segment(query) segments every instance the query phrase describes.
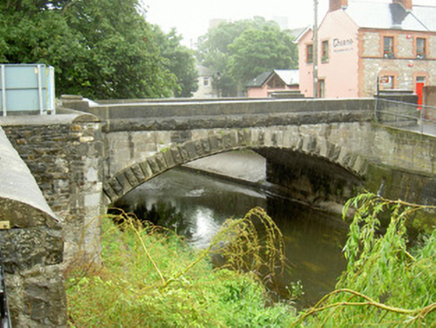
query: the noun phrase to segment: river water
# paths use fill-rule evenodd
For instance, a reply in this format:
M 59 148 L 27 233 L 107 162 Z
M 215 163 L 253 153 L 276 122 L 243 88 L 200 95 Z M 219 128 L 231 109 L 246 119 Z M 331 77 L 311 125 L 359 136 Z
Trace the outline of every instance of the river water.
M 241 218 L 251 209 L 257 206 L 264 208 L 282 232 L 285 239 L 285 250 L 289 267 L 279 279 L 278 294 L 287 297 L 286 287 L 292 282 L 301 281 L 304 293 L 296 303 L 301 308 L 311 305 L 333 289 L 342 271 L 347 267 L 341 251 L 346 240 L 347 227 L 339 215 L 316 210 L 264 189 L 247 185 L 184 169 L 173 169 L 139 186 L 114 205 L 130 212 L 136 212 L 139 218 L 145 215 L 148 220 L 175 230 L 188 238 L 193 247 L 206 247 L 223 222 L 229 218 Z M 242 165 L 247 165 L 245 159 Z

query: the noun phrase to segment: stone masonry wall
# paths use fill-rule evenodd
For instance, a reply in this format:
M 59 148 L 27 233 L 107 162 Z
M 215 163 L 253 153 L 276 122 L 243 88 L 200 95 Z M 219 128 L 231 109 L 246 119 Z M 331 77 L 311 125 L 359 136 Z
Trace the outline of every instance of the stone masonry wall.
M 98 260 L 99 253 L 100 221 L 99 217 L 101 213 L 103 146 L 101 136 L 101 126 L 97 119 L 91 115 L 57 115 L 42 117 L 28 117 L 23 123 L 23 119 L 9 118 L 0 119 L 0 124 L 14 147 L 28 166 L 49 205 L 59 218 L 63 227 L 65 246 L 65 261 L 71 261 L 80 253 L 89 258 Z
M 3 131 L 0 127 L 0 221 L 5 222 L 0 231 L 0 246 L 2 257 L 2 265 L 5 270 L 7 299 L 9 305 L 12 327 L 67 327 L 67 308 L 62 267 L 64 245 L 60 221 L 50 209 L 27 166 L 23 162 L 6 137 Z
M 361 56 L 361 70 L 363 78 L 360 87 L 361 91 L 360 96 L 373 96 L 376 92 L 377 82 L 377 77 L 383 75 L 395 77 L 394 89 L 410 90 L 414 90 L 415 81 L 417 76 L 421 76 L 426 78 L 426 85 L 431 85 L 436 82 L 431 77 L 436 75 L 436 60 L 434 59 L 436 55 L 436 36 L 430 36 L 417 32 L 404 31 L 388 32 L 382 30 L 378 31 L 367 30 L 362 33 L 362 38 L 363 42 Z M 383 46 L 383 35 L 394 36 L 394 50 L 395 58 L 389 59 L 383 58 L 382 54 Z M 426 38 L 428 46 L 427 58 L 423 59 L 416 58 L 415 50 L 416 38 L 420 37 Z

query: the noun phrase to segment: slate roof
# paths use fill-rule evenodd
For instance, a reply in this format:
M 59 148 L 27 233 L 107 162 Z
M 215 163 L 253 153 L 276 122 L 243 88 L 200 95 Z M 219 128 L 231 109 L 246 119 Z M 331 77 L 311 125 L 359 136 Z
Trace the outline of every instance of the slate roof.
M 247 83 L 246 87 L 250 88 L 255 87 L 262 87 L 270 78 L 274 73 L 278 75 L 286 85 L 292 85 L 299 84 L 299 71 L 297 70 L 277 70 L 279 69 L 271 71 L 265 72 L 259 75 L 248 83 Z
M 345 11 L 354 22 L 361 28 L 390 29 L 396 29 L 410 31 L 429 31 L 436 32 L 436 6 L 420 5 L 413 5 L 412 11 L 405 10 L 403 6 L 399 4 L 394 4 L 391 2 L 380 2 L 360 0 L 349 0 L 348 7 L 344 8 Z M 310 25 L 293 41 L 297 44 L 305 34 L 312 29 Z
M 398 4 L 378 2 L 356 1 L 350 0 L 348 7 L 344 10 L 359 27 L 364 28 L 391 29 L 398 29 L 414 31 L 436 31 L 436 7 L 432 6 L 420 6 L 414 5 L 411 11 L 405 10 L 403 6 Z

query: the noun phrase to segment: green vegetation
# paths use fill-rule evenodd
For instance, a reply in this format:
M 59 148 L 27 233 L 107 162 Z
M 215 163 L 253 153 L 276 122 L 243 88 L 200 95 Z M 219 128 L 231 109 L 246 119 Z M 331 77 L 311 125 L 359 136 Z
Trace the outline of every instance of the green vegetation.
M 250 211 L 244 219 L 227 221 L 209 248 L 198 253 L 187 246 L 184 241 L 169 231 L 150 225 L 142 225 L 132 220 L 126 220 L 120 228 L 112 224 L 112 220 L 104 220 L 104 233 L 102 251 L 103 266 L 93 269 L 89 267 L 80 269 L 76 266 L 68 272 L 67 285 L 70 323 L 72 327 L 252 327 L 281 326 L 288 321 L 292 307 L 280 303 L 274 307 L 265 307 L 266 293 L 259 279 L 254 273 L 279 265 L 283 262 L 281 234 L 263 210 L 257 208 Z M 228 259 L 220 270 L 214 270 L 208 256 L 215 251 L 220 244 L 220 254 Z M 269 232 L 265 241 L 258 240 L 254 221 Z M 251 273 L 242 273 L 247 270 Z
M 214 81 L 215 87 L 220 90 L 223 96 L 237 96 L 238 91 L 245 90 L 245 85 L 252 79 L 262 73 L 276 69 L 290 69 L 298 67 L 298 57 L 296 45 L 292 43 L 292 36 L 289 31 L 281 31 L 277 23 L 273 21 L 267 21 L 260 16 L 250 20 L 242 20 L 230 23 L 222 23 L 210 29 L 207 34 L 199 38 L 197 56 L 201 64 L 211 69 L 215 73 Z
M 429 235 L 423 237 L 414 245 L 409 248 L 406 224 L 418 211 L 426 211 L 435 208 L 415 205 L 399 201 L 392 201 L 367 193 L 350 200 L 344 210 L 344 215 L 350 205 L 357 209 L 344 250 L 348 263 L 347 271 L 342 276 L 336 290 L 322 299 L 317 305 L 300 316 L 293 326 L 303 325 L 309 327 L 436 327 L 436 229 Z M 388 213 L 389 222 L 385 232 L 380 233 L 381 222 Z
M 343 213 L 353 206 L 355 214 L 344 250 L 349 265 L 338 283 L 337 289 L 322 299 L 312 308 L 297 314 L 290 304 L 280 303 L 267 307 L 266 291 L 257 273 L 283 264 L 282 241 L 280 232 L 264 211 L 258 208 L 251 210 L 244 219 L 227 221 L 212 243 L 211 247 L 198 254 L 170 232 L 150 225 L 141 226 L 130 220 L 122 227 L 123 232 L 108 221 L 104 223 L 105 233 L 103 241 L 103 266 L 93 271 L 89 269 L 82 271 L 76 268 L 67 275 L 71 325 L 80 327 L 200 327 L 436 327 L 436 229 L 411 243 L 408 239 L 406 225 L 419 211 L 429 211 L 435 208 L 387 200 L 370 193 L 365 193 L 349 201 Z M 227 260 L 222 268 L 214 270 L 209 259 L 210 254 L 217 251 Z M 260 240 L 257 233 L 259 226 L 269 232 L 265 240 Z
M 57 94 L 78 94 L 93 99 L 112 99 L 179 96 L 189 96 L 197 89 L 195 63 L 193 53 L 185 47 L 180 45 L 181 38 L 173 30 L 167 35 L 157 27 L 146 22 L 143 9 L 139 0 L 92 0 L 88 1 L 66 0 L 51 1 L 47 0 L 8 0 L 0 2 L 0 63 L 42 63 L 55 67 L 56 90 Z

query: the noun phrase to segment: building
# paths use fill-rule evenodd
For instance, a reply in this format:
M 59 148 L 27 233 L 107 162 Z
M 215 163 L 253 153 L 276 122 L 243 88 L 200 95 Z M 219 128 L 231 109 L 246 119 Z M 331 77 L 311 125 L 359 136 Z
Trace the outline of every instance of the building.
M 212 83 L 213 81 L 213 72 L 208 68 L 201 65 L 197 65 L 198 79 L 198 90 L 194 93 L 193 94 L 193 98 L 217 98 L 218 96 L 218 92 L 214 88 Z
M 292 90 L 298 90 L 299 82 L 299 75 L 298 70 L 273 70 L 261 74 L 248 83 L 246 87 L 247 89 L 247 97 L 252 98 L 264 98 L 271 97 L 275 93 L 277 93 Z
M 436 7 L 413 5 L 412 0 L 393 0 L 389 2 L 354 0 L 330 0 L 329 10 L 320 24 L 318 30 L 318 96 L 331 98 L 360 97 L 373 96 L 377 91 L 377 80 L 381 89 L 397 89 L 417 91 L 417 88 L 427 85 L 435 84 L 436 74 Z M 314 94 L 313 67 L 313 31 L 308 27 L 297 39 L 299 50 L 300 91 L 310 98 Z

